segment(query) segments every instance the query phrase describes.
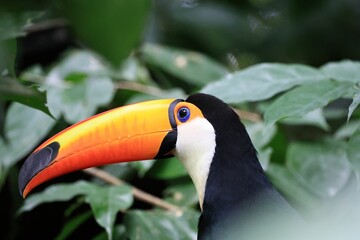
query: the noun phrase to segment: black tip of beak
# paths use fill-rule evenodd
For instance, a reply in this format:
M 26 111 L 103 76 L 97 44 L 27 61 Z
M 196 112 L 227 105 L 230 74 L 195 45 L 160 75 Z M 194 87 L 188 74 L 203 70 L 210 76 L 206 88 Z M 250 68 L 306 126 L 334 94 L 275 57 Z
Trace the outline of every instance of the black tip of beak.
M 57 156 L 60 145 L 58 142 L 53 142 L 42 149 L 38 151 L 33 153 L 27 158 L 20 171 L 18 181 L 18 185 L 20 193 L 20 195 L 23 195 L 23 192 L 26 186 L 34 176 L 49 165 L 53 159 Z
M 163 140 L 158 153 L 155 157 L 155 159 L 167 158 L 172 156 L 172 154 L 169 154 L 170 151 L 174 149 L 176 144 L 177 138 L 177 131 L 178 130 L 174 129 L 167 134 Z

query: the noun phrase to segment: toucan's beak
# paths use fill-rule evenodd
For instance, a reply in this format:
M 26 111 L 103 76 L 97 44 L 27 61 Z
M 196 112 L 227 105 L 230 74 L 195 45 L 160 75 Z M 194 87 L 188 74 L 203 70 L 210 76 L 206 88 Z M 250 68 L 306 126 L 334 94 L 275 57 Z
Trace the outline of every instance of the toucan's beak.
M 160 158 L 171 156 L 171 152 L 175 146 L 177 137 L 176 121 L 174 114 L 174 107 L 182 100 L 169 99 L 167 100 L 157 100 L 130 105 L 111 110 L 97 115 L 72 126 L 59 133 L 42 144 L 27 158 L 21 169 L 19 176 L 19 186 L 20 194 L 24 197 L 34 188 L 44 182 L 58 176 L 78 170 L 90 167 L 114 163 Z

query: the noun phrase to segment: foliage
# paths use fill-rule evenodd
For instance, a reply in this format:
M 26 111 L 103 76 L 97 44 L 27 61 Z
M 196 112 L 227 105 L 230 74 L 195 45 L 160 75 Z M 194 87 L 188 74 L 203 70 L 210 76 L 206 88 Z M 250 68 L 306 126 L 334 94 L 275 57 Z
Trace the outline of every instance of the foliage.
M 360 116 L 358 106 L 360 102 L 360 62 L 353 60 L 321 61 L 322 57 L 299 59 L 300 53 L 296 51 L 290 60 L 306 63 L 321 62 L 316 67 L 308 64 L 258 63 L 268 60 L 286 62 L 285 51 L 296 44 L 289 39 L 278 40 L 279 30 L 288 30 L 302 18 L 294 13 L 290 26 L 284 25 L 284 19 L 269 14 L 271 9 L 283 10 L 284 6 L 267 5 L 274 1 L 249 1 L 251 7 L 263 13 L 249 15 L 249 24 L 243 15 L 224 4 L 207 2 L 201 7 L 191 6 L 192 1 L 181 1 L 190 5 L 187 13 L 182 7 L 174 16 L 168 16 L 171 4 L 160 0 L 155 2 L 155 10 L 150 8 L 148 1 L 138 0 L 126 5 L 125 1 L 89 2 L 77 1 L 56 1 L 57 4 L 41 3 L 35 9 L 18 5 L 16 0 L 7 13 L 0 15 L 0 114 L 0 149 L 0 178 L 1 200 L 14 203 L 14 207 L 0 206 L 14 220 L 5 236 L 21 238 L 37 235 L 29 231 L 14 231 L 33 223 L 21 224 L 28 215 L 45 214 L 43 208 L 56 209 L 60 201 L 65 204 L 60 213 L 65 222 L 45 238 L 63 239 L 84 234 L 89 225 L 94 226 L 89 239 L 195 239 L 199 212 L 196 192 L 185 170 L 176 159 L 116 165 L 102 168 L 116 177 L 126 180 L 130 185 L 113 186 L 105 185 L 97 179 L 86 177 L 86 181 L 73 181 L 85 177 L 79 174 L 67 179 L 68 183 L 45 185 L 45 190 L 36 192 L 23 201 L 18 194 L 15 181 L 23 159 L 43 140 L 70 125 L 101 111 L 126 104 L 150 99 L 176 97 L 184 98 L 191 93 L 199 91 L 215 95 L 233 107 L 240 115 L 258 151 L 261 164 L 274 184 L 301 214 L 306 215 L 323 205 L 328 207 L 348 192 L 355 191 L 359 172 Z M 16 68 L 22 57 L 20 38 L 32 34 L 33 27 L 57 18 L 65 19 L 60 28 L 71 26 L 78 44 L 68 46 L 54 61 L 44 64 L 33 62 L 30 66 Z M 160 34 L 158 20 L 177 18 L 174 29 L 185 24 L 194 31 L 191 39 L 201 40 L 204 46 L 177 44 L 176 33 Z M 154 207 L 135 199 L 132 184 L 180 207 L 181 214 Z M 260 54 L 249 40 L 230 33 L 236 25 L 243 26 L 242 34 L 255 37 L 264 53 Z M 206 10 L 224 21 L 211 19 L 194 23 L 194 19 L 186 18 L 189 14 L 199 14 Z M 226 46 L 233 46 L 235 42 L 247 51 L 240 53 L 235 49 L 233 58 L 224 50 Z M 155 30 L 142 41 L 142 34 L 146 32 L 147 23 L 150 13 Z M 277 51 L 265 46 L 264 39 L 278 41 Z M 278 49 L 282 42 L 289 43 L 284 49 Z M 155 183 L 156 189 L 147 186 L 148 181 Z M 219 57 L 219 51 L 231 61 L 225 62 L 226 57 Z M 245 12 L 251 12 L 249 7 L 242 6 Z M 309 56 L 313 54 L 308 48 L 304 50 Z M 326 14 L 333 16 L 330 6 Z M 344 56 L 353 56 L 343 49 Z M 278 52 L 280 57 L 268 58 Z M 154 43 L 154 31 L 159 39 Z M 319 4 L 318 9 L 325 9 L 325 5 Z M 309 21 L 310 12 L 303 19 Z M 159 42 L 171 43 L 175 48 Z M 293 10 L 289 5 L 287 15 Z M 198 51 L 212 49 L 204 53 Z

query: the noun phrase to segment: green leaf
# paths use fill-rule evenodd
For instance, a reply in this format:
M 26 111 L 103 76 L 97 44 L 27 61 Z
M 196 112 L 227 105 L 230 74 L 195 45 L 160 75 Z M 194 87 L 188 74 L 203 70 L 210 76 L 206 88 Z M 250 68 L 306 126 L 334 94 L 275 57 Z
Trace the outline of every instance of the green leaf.
M 116 215 L 119 210 L 123 210 L 131 206 L 133 200 L 131 188 L 125 185 L 101 187 L 94 184 L 83 181 L 79 181 L 71 184 L 59 184 L 48 187 L 43 192 L 30 195 L 25 201 L 19 212 L 20 213 L 31 210 L 41 204 L 59 201 L 67 201 L 78 195 L 85 195 L 85 201 L 90 205 L 95 218 L 99 225 L 106 229 L 109 239 L 111 239 L 111 235 Z
M 346 185 L 351 173 L 351 169 L 346 157 L 345 148 L 345 143 L 338 141 L 327 141 L 329 142 L 306 143 L 293 143 L 289 146 L 286 158 L 287 160 L 287 165 L 289 169 L 299 181 L 303 182 L 312 192 L 320 197 L 333 197 Z
M 151 5 L 149 1 L 145 0 L 126 1 L 124 0 L 109 0 L 105 1 L 89 0 L 66 0 L 61 2 L 63 3 L 65 12 L 70 21 L 75 32 L 84 43 L 104 57 L 116 66 L 120 66 L 120 63 L 130 54 L 133 49 L 140 41 L 145 25 Z
M 15 76 L 15 74 L 14 67 L 17 49 L 17 44 L 15 39 L 12 39 L 3 41 L 0 39 L 0 81 L 4 76 L 9 75 L 13 77 Z M 1 31 L 1 26 L 0 28 L 0 33 Z M 1 38 L 1 32 L 0 34 L 0 38 Z
M 345 61 L 327 63 L 319 69 L 326 75 L 330 78 L 339 81 L 347 81 L 351 82 L 356 83 L 360 82 L 360 62 L 356 61 L 344 60 Z
M 276 164 L 270 164 L 266 172 L 272 182 L 276 187 L 278 189 L 288 198 L 297 203 L 307 207 L 313 208 L 315 203 L 318 201 L 317 197 L 307 190 L 294 176 L 288 169 L 280 165 Z
M 289 117 L 301 117 L 306 114 L 318 108 L 324 107 L 330 102 L 342 96 L 347 93 L 353 84 L 348 82 L 337 82 L 330 80 L 326 81 L 323 81 L 312 84 L 307 84 L 296 88 L 284 94 L 274 101 L 265 111 L 264 116 L 265 124 L 269 126 L 273 124 L 277 121 L 284 118 Z
M 17 80 L 7 77 L 3 77 L 5 78 L 0 78 L 0 100 L 6 100 L 15 101 L 39 110 L 49 115 L 50 115 L 49 110 L 46 105 L 46 97 L 45 93 L 40 92 L 33 87 L 27 87 L 21 84 Z
M 276 133 L 278 128 L 274 125 L 268 128 L 265 128 L 265 126 L 263 122 L 259 122 L 257 123 L 245 123 L 246 129 L 256 149 L 260 149 L 264 147 L 269 143 Z
M 149 65 L 154 66 L 162 70 L 171 74 L 176 77 L 193 85 L 201 87 L 209 83 L 222 77 L 227 74 L 227 70 L 223 66 L 206 56 L 199 53 L 183 50 L 152 44 L 147 44 L 141 49 L 143 58 Z
M 49 109 L 53 116 L 59 117 L 63 113 L 65 118 L 69 123 L 75 123 L 95 114 L 98 107 L 108 104 L 113 98 L 115 91 L 114 85 L 111 79 L 106 76 L 103 76 L 104 66 L 88 52 L 84 51 L 74 51 L 65 58 L 65 59 L 52 69 L 46 77 L 46 81 L 47 97 Z
M 224 101 L 228 103 L 239 103 L 249 101 L 257 101 L 270 98 L 278 93 L 285 91 L 297 85 L 308 83 L 312 83 L 328 79 L 326 76 L 316 69 L 308 66 L 296 64 L 271 64 L 268 63 L 256 65 L 226 76 L 217 82 L 211 83 L 200 91 L 206 93 L 216 96 Z
M 157 161 L 152 160 L 148 160 L 146 161 L 138 161 L 130 162 L 129 165 L 137 170 L 139 176 L 142 177 L 148 172 L 155 163 Z
M 169 188 L 165 189 L 164 193 L 166 197 L 165 200 L 174 204 L 178 206 L 187 207 L 189 207 L 194 206 L 198 204 L 198 198 L 196 190 L 194 185 L 191 180 L 190 180 L 185 183 L 176 184 L 172 184 Z
M 126 230 L 124 225 L 120 224 L 119 224 L 115 226 L 113 230 L 113 238 L 117 240 L 128 240 L 125 236 Z M 94 240 L 104 240 L 108 239 L 107 233 L 106 232 L 102 232 L 93 238 L 91 239 Z
M 62 228 L 62 229 L 58 235 L 55 239 L 56 240 L 62 240 L 69 239 L 69 236 L 81 225 L 90 218 L 92 214 L 90 213 L 92 212 L 88 211 L 87 212 L 77 215 L 76 216 L 72 218 L 67 220 Z
M 140 211 L 136 210 L 127 212 L 124 219 L 125 225 L 127 232 L 128 237 L 133 240 L 153 240 L 164 239 L 181 240 L 196 239 L 197 233 L 197 223 L 199 215 L 197 212 L 192 211 L 188 211 L 184 212 L 182 216 L 176 216 L 172 213 L 158 210 L 152 211 Z
M 267 148 L 258 150 L 258 158 L 261 165 L 264 170 L 266 171 L 269 166 L 271 160 L 271 156 L 273 151 L 274 150 L 270 147 Z
M 356 131 L 360 126 L 360 121 L 358 120 L 353 120 L 346 123 L 342 126 L 338 128 L 334 135 L 335 139 L 345 139 L 351 137 Z
M 287 118 L 280 122 L 290 125 L 309 125 L 318 127 L 324 130 L 329 130 L 330 127 L 329 126 L 325 118 L 324 113 L 322 108 L 317 108 L 319 109 L 316 109 L 307 113 L 300 118 Z
M 17 12 L 3 11 L 3 6 L 1 6 L 0 17 L 0 41 L 2 40 L 13 39 L 21 36 L 25 36 L 26 35 L 25 28 L 30 26 L 32 25 L 32 21 L 41 17 L 44 13 L 44 12 L 37 11 Z
M 188 175 L 186 170 L 179 160 L 174 157 L 175 158 L 172 158 L 156 161 L 152 167 L 148 172 L 149 176 L 159 179 L 171 179 L 184 176 Z
M 42 112 L 18 103 L 12 103 L 8 109 L 5 121 L 4 131 L 6 135 L 6 142 L 0 138 L 0 165 L 2 165 L 0 175 L 0 186 L 1 186 L 6 177 L 8 170 L 22 158 L 37 146 L 41 140 L 42 140 L 55 124 L 55 120 Z
M 348 159 L 352 166 L 356 171 L 360 171 L 360 153 L 359 149 L 360 143 L 360 126 L 356 131 L 351 137 L 349 141 L 346 146 L 346 154 Z
M 355 109 L 357 108 L 360 103 L 360 88 L 358 87 L 357 91 L 354 95 L 353 100 L 350 106 L 349 105 L 349 110 L 347 120 L 348 122 L 350 118 Z
M 79 181 L 69 184 L 59 184 L 53 185 L 47 188 L 43 192 L 33 194 L 26 198 L 23 205 L 19 211 L 21 213 L 26 211 L 30 211 L 41 204 L 55 202 L 63 201 L 67 201 L 78 195 L 83 195 L 88 194 L 93 192 L 95 195 L 98 189 L 96 185 L 89 183 L 85 181 Z
M 133 201 L 132 190 L 130 187 L 123 185 L 119 186 L 112 186 L 104 188 L 105 187 L 97 187 L 96 191 L 91 193 L 86 196 L 85 201 L 90 204 L 92 210 L 96 220 L 99 225 L 103 227 L 106 231 L 109 239 L 112 239 L 112 234 L 115 221 L 116 215 L 120 210 L 124 210 L 130 207 Z

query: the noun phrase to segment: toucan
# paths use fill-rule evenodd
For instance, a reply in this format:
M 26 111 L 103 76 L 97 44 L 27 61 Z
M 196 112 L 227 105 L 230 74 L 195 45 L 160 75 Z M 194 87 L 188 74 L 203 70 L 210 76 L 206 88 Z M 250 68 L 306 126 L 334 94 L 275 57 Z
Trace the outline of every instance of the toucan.
M 67 128 L 49 139 L 42 144 L 27 158 L 20 171 L 19 178 L 19 191 L 23 197 L 27 196 L 31 190 L 43 182 L 61 175 L 78 170 L 101 165 L 150 159 L 168 158 L 175 155 L 183 164 L 195 185 L 201 210 L 198 227 L 198 239 L 225 239 L 224 235 L 230 225 L 235 222 L 239 224 L 245 223 L 252 213 L 264 206 L 270 204 L 271 208 L 280 211 L 285 208 L 291 208 L 287 202 L 273 186 L 266 176 L 258 160 L 257 153 L 245 128 L 238 116 L 231 107 L 216 97 L 201 93 L 197 93 L 189 96 L 186 100 L 176 99 L 154 100 L 124 106 L 101 113 Z

